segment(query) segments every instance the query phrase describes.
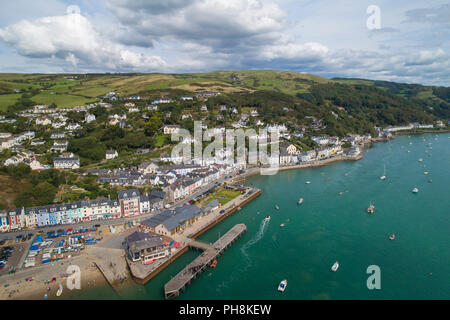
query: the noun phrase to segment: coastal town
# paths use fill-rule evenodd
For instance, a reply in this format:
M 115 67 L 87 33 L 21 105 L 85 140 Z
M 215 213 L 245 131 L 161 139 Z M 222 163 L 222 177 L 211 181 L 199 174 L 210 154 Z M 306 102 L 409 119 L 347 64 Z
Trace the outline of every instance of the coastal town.
M 3 168 L 11 168 L 18 165 L 27 165 L 32 171 L 41 172 L 53 169 L 74 173 L 78 177 L 95 176 L 98 185 L 107 185 L 118 190 L 118 198 L 107 197 L 59 203 L 50 203 L 42 206 L 9 208 L 0 211 L 0 232 L 9 232 L 51 226 L 71 224 L 109 219 L 117 219 L 151 214 L 190 196 L 206 186 L 210 186 L 225 178 L 248 169 L 268 166 L 260 162 L 257 151 L 251 151 L 245 146 L 245 159 L 240 161 L 233 158 L 234 152 L 225 148 L 216 151 L 212 157 L 194 157 L 187 162 L 181 155 L 163 153 L 157 157 L 144 159 L 132 166 L 118 166 L 108 167 L 108 163 L 112 163 L 121 158 L 116 150 L 106 150 L 100 166 L 82 165 L 79 156 L 69 151 L 69 137 L 76 137 L 77 133 L 96 123 L 96 117 L 92 111 L 98 108 L 109 113 L 106 126 L 124 128 L 130 125 L 125 121 L 133 115 L 140 113 L 143 119 L 147 118 L 147 111 L 154 112 L 164 104 L 174 103 L 177 99 L 182 102 L 195 100 L 201 106 L 200 113 L 209 112 L 204 102 L 210 97 L 219 96 L 220 92 L 202 92 L 194 96 L 166 97 L 155 100 L 143 110 L 134 103 L 141 100 L 141 96 L 118 97 L 115 92 L 110 92 L 103 97 L 103 102 L 69 108 L 56 108 L 43 105 L 37 105 L 19 113 L 18 117 L 23 119 L 37 130 L 16 134 L 4 132 L 0 133 L 0 151 L 3 156 Z M 348 134 L 344 137 L 321 135 L 314 135 L 314 132 L 324 127 L 322 119 L 311 118 L 310 127 L 291 128 L 280 123 L 264 124 L 257 110 L 250 110 L 246 113 L 237 114 L 239 121 L 231 123 L 231 128 L 215 127 L 212 131 L 217 135 L 225 137 L 227 129 L 246 128 L 260 129 L 260 134 L 255 132 L 248 137 L 249 141 L 259 141 L 275 130 L 280 133 L 280 150 L 278 158 L 268 160 L 281 168 L 315 164 L 332 159 L 356 159 L 360 156 L 361 148 L 373 142 L 391 139 L 393 133 L 398 133 L 402 131 L 443 129 L 447 126 L 440 120 L 432 124 L 413 123 L 405 126 L 375 127 L 375 137 L 370 134 Z M 180 132 L 180 125 L 161 124 L 160 130 L 167 138 Z M 222 104 L 215 107 L 222 112 L 229 112 L 233 116 L 239 110 Z M 113 113 L 111 103 L 123 103 L 124 114 Z M 2 116 L 1 122 L 14 125 L 15 119 L 6 119 Z M 193 145 L 195 141 L 192 139 L 180 143 Z M 137 154 L 149 154 L 149 151 L 137 150 Z M 310 146 L 305 148 L 304 139 L 310 140 Z M 125 197 L 124 192 L 130 188 L 135 188 Z M 192 117 L 192 114 L 184 114 L 180 117 Z M 79 118 L 80 122 L 68 119 Z M 207 126 L 203 124 L 202 129 L 206 130 Z M 269 139 L 268 144 L 275 143 Z
M 0 116 L 0 159 L 2 172 L 20 180 L 31 176 L 33 189 L 14 200 L 0 199 L 0 232 L 4 235 L 1 239 L 0 283 L 5 298 L 23 298 L 24 288 L 33 299 L 53 299 L 62 295 L 65 280 L 70 276 L 63 267 L 69 263 L 81 266 L 84 274 L 89 274 L 84 285 L 92 285 L 94 281 L 106 283 L 117 292 L 131 283 L 145 284 L 189 249 L 204 252 L 172 278 L 163 288 L 166 299 L 178 297 L 198 274 L 217 264 L 217 257 L 248 229 L 244 224 L 236 225 L 214 243 L 205 243 L 195 239 L 260 195 L 262 190 L 246 186 L 245 179 L 266 169 L 285 170 L 323 166 L 336 161 L 356 161 L 362 159 L 362 151 L 377 142 L 389 141 L 401 133 L 446 132 L 447 126 L 442 119 L 423 124 L 417 122 L 397 126 L 373 127 L 365 133 L 327 134 L 326 119 L 306 115 L 303 122 L 268 121 L 257 108 L 214 103 L 210 99 L 221 97 L 221 92 L 204 91 L 191 96 L 160 97 L 149 102 L 149 98 L 136 95 L 120 96 L 112 90 L 95 103 L 72 107 L 36 105 L 16 113 L 14 117 Z M 181 138 L 179 145 L 189 149 L 210 134 L 216 139 L 226 141 L 229 132 L 244 131 L 244 145 L 234 150 L 221 145 L 207 156 L 208 143 L 201 143 L 201 153 L 194 156 L 172 152 L 175 146 L 173 137 Z M 330 112 L 332 118 L 341 119 L 346 116 L 346 108 L 339 107 Z M 200 124 L 201 137 L 186 135 L 185 125 L 191 135 L 195 120 Z M 279 144 L 279 153 L 262 152 Z M 181 114 L 171 114 L 174 107 L 183 106 Z M 286 114 L 292 112 L 293 106 L 287 105 L 281 109 Z M 45 185 L 42 191 L 37 187 Z

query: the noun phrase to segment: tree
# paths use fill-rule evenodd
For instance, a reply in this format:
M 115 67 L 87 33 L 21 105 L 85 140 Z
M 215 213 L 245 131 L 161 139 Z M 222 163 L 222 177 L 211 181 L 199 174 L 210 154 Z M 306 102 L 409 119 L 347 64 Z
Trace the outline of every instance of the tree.
M 161 120 L 157 115 L 153 115 L 146 124 L 144 130 L 144 131 L 146 135 L 151 137 L 155 136 L 162 125 L 162 121 Z

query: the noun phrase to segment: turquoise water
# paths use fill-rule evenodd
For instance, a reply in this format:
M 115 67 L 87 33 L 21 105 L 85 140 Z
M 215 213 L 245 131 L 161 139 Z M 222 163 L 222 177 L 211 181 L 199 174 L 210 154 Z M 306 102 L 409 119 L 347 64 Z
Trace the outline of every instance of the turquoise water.
M 193 282 L 179 299 L 450 299 L 450 236 L 450 188 L 450 134 L 427 135 L 401 136 L 390 142 L 376 144 L 364 152 L 364 158 L 356 162 L 340 162 L 317 168 L 284 171 L 272 176 L 254 176 L 246 182 L 263 190 L 261 196 L 200 237 L 202 241 L 213 242 L 237 223 L 246 223 L 248 232 L 220 257 L 216 268 L 205 272 Z M 163 299 L 163 284 L 197 256 L 196 252 L 188 252 L 144 286 L 137 285 L 120 296 L 127 299 Z M 366 284 L 369 275 L 366 271 L 369 265 L 378 265 L 381 271 L 381 290 L 368 290 Z M 83 293 L 77 298 L 119 298 L 110 288 L 103 287 Z M 282 279 L 288 279 L 287 291 L 280 294 L 276 289 Z M 376 206 L 375 213 L 371 216 L 365 211 L 371 202 Z M 340 264 L 338 272 L 331 272 L 330 268 L 337 259 Z M 393 242 L 387 238 L 393 231 L 397 237 Z M 384 170 L 386 164 L 386 181 L 379 180 Z M 272 215 L 268 223 L 262 222 L 265 215 Z M 300 196 L 305 199 L 303 205 L 296 205 Z M 416 195 L 410 192 L 415 186 L 420 190 Z M 281 208 L 277 211 L 273 208 L 276 204 Z M 427 144 L 432 142 L 432 151 Z

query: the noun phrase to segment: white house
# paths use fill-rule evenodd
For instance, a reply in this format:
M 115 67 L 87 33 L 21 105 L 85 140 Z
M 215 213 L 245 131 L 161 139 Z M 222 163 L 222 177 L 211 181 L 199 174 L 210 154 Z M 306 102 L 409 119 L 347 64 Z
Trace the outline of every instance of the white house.
M 105 158 L 108 160 L 114 159 L 118 157 L 118 154 L 116 150 L 108 150 L 107 149 Z
M 86 123 L 90 123 L 96 120 L 96 119 L 95 115 L 87 113 L 86 113 L 85 117 L 85 121 Z
M 54 168 L 57 169 L 76 169 L 80 168 L 80 159 L 78 158 L 65 158 L 57 157 L 59 158 L 54 158 Z

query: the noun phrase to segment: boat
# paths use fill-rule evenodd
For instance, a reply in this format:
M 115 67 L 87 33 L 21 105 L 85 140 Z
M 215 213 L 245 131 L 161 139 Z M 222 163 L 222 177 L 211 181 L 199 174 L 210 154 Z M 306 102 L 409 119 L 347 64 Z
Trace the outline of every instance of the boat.
M 275 209 L 278 210 L 279 210 L 279 209 L 278 205 L 275 205 Z
M 345 193 L 343 192 L 339 192 L 339 195 L 343 195 Z
M 59 287 L 59 288 L 56 294 L 57 297 L 61 296 L 63 292 L 63 288 L 60 282 Z
M 285 291 L 287 284 L 287 280 L 282 280 L 279 285 L 278 287 L 278 291 L 283 292 Z
M 302 204 L 304 200 L 303 198 L 299 198 L 298 204 Z
M 270 216 L 266 216 L 264 220 L 265 221 L 270 221 L 271 217 Z
M 394 233 L 390 235 L 389 238 L 390 240 L 394 240 L 395 238 L 395 234 Z
M 375 207 L 373 204 L 369 204 L 371 205 L 367 208 L 367 213 L 373 214 L 374 213 Z
M 423 160 L 424 159 L 420 158 L 419 157 L 418 162 L 422 162 Z
M 310 181 L 306 181 L 306 184 L 310 184 L 311 182 Z
M 284 227 L 286 225 L 282 224 L 281 223 L 280 227 Z
M 338 261 L 336 261 L 331 268 L 332 271 L 335 272 L 338 270 L 339 266 L 339 265 Z
M 217 265 L 217 260 L 213 260 L 213 261 L 210 265 L 211 268 L 215 268 Z
M 415 188 L 411 191 L 414 193 L 418 193 L 419 192 L 418 188 Z
M 426 171 L 425 170 L 424 175 L 428 175 L 430 173 Z
M 429 179 L 428 182 L 431 183 L 432 181 L 432 179 Z
M 381 180 L 385 180 L 386 178 L 386 167 L 384 164 L 384 172 L 383 176 L 380 177 Z

